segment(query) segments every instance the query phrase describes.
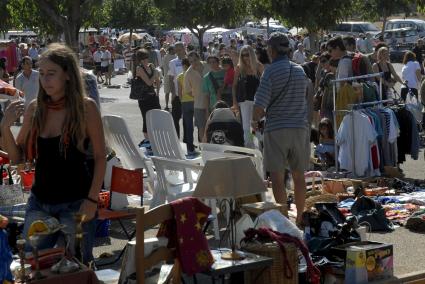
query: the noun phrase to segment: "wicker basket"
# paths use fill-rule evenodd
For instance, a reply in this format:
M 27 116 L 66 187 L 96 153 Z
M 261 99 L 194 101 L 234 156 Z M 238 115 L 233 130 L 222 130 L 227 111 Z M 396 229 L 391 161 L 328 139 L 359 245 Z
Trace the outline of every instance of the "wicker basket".
M 265 284 L 298 284 L 298 251 L 294 244 L 289 243 L 284 245 L 287 256 L 288 262 L 291 268 L 293 276 L 291 279 L 286 278 L 285 276 L 283 264 L 283 255 L 281 250 L 277 243 L 268 243 L 262 244 L 252 243 L 248 243 L 243 249 L 247 251 L 256 254 L 269 257 L 273 259 L 273 265 L 264 270 L 264 269 L 253 270 L 248 272 L 248 278 L 250 281 L 246 283 Z

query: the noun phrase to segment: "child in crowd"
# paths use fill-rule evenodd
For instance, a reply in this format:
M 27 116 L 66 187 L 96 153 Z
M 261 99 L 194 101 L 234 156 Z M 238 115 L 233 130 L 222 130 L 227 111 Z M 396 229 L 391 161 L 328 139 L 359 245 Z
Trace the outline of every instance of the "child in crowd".
M 315 155 L 319 158 L 319 162 L 327 165 L 328 166 L 333 166 L 335 163 L 335 156 L 334 152 L 335 148 L 334 139 L 334 133 L 332 124 L 331 120 L 327 118 L 323 118 L 319 124 L 319 143 L 316 147 L 315 151 Z
M 224 83 L 220 91 L 221 95 L 221 100 L 223 100 L 227 104 L 231 106 L 233 104 L 232 93 L 232 88 L 234 77 L 235 72 L 233 62 L 231 58 L 229 57 L 225 57 L 221 59 L 222 63 L 222 66 L 225 71 Z

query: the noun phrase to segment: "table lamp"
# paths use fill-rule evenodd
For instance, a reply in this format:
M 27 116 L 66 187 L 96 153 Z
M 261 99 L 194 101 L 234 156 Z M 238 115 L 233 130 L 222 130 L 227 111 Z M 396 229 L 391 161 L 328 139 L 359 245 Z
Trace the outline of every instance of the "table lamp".
M 230 211 L 230 215 L 228 227 L 230 227 L 230 241 L 232 251 L 222 255 L 222 259 L 235 260 L 244 259 L 244 255 L 236 251 L 236 241 L 235 210 L 234 205 L 236 197 L 237 198 L 253 195 L 267 191 L 263 181 L 256 170 L 253 163 L 249 157 L 227 157 L 208 160 L 198 180 L 193 196 L 199 198 L 218 198 L 229 203 Z

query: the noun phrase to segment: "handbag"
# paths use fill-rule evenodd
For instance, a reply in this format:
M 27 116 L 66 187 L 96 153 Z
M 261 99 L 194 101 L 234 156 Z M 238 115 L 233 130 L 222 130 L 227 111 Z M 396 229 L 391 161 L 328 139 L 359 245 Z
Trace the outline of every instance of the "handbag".
M 246 98 L 246 76 L 239 75 L 237 84 L 236 93 L 236 98 L 238 103 L 240 102 L 244 102 Z
M 323 92 L 320 88 L 314 95 L 313 100 L 313 110 L 315 111 L 319 111 L 321 108 L 322 100 L 323 96 Z
M 144 101 L 156 95 L 154 85 L 150 86 L 145 83 L 142 78 L 135 76 L 136 77 L 131 80 L 131 87 L 129 99 L 138 100 Z M 151 76 L 148 77 L 151 78 L 154 74 L 153 69 L 152 72 Z M 144 67 L 142 66 L 141 66 L 146 73 L 147 73 Z
M 18 204 L 27 203 L 26 202 L 20 181 L 20 176 L 17 176 L 16 180 L 17 182 L 15 185 L 12 177 L 12 173 L 7 169 L 8 177 L 8 183 L 10 184 L 4 184 L 3 181 L 3 177 L 0 177 L 0 206 L 9 206 Z M 0 169 L 0 173 L 2 174 L 4 170 L 3 166 L 1 166 Z

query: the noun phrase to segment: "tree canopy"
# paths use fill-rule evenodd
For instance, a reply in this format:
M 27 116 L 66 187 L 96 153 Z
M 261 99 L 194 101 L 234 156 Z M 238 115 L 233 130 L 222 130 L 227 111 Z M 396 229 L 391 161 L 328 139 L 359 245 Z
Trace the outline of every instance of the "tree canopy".
M 247 0 L 211 0 L 207 1 L 203 0 L 155 0 L 155 3 L 164 15 L 163 17 L 166 21 L 168 25 L 175 27 L 186 27 L 198 38 L 200 46 L 202 47 L 202 41 L 204 32 L 214 26 L 220 26 L 224 25 L 229 26 L 238 24 L 240 20 L 244 18 L 247 12 Z

